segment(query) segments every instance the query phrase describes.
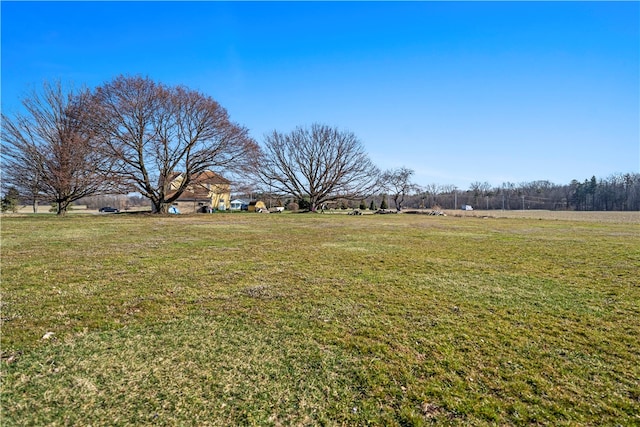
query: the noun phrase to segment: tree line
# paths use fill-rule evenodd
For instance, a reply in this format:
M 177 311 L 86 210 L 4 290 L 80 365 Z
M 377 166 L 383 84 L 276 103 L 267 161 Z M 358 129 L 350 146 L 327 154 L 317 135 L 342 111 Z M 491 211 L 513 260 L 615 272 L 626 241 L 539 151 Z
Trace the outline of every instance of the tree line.
M 573 180 L 567 184 L 557 184 L 544 180 L 517 183 L 506 182 L 498 186 L 492 186 L 486 182 L 472 182 L 468 189 L 461 190 L 451 185 L 440 185 L 434 184 L 420 188 L 411 195 L 408 204 L 412 207 L 440 206 L 447 209 L 458 208 L 462 205 L 470 205 L 477 209 L 492 209 L 515 210 L 531 209 L 560 210 L 640 211 L 640 173 L 619 173 L 598 179 L 594 176 L 583 181 Z
M 468 190 L 459 190 L 454 186 L 433 184 L 421 187 L 412 181 L 414 171 L 405 167 L 381 171 L 369 158 L 360 139 L 352 132 L 316 123 L 287 132 L 272 131 L 259 145 L 249 134 L 248 129 L 230 120 L 226 110 L 210 96 L 183 86 L 169 86 L 143 77 L 122 75 L 93 89 L 66 89 L 59 83 L 48 83 L 22 100 L 23 111 L 12 115 L 2 113 L 2 128 L 3 210 L 15 205 L 15 199 L 28 200 L 36 212 L 39 203 L 54 203 L 58 215 L 64 215 L 72 203 L 89 197 L 134 194 L 149 201 L 155 213 L 166 213 L 170 205 L 188 189 L 194 178 L 208 169 L 232 179 L 236 186 L 288 200 L 313 212 L 326 206 L 387 207 L 387 197 L 396 209 L 433 207 L 456 208 L 463 204 L 489 209 L 640 210 L 640 174 L 634 173 L 620 174 L 598 180 L 573 181 L 565 186 L 543 181 L 516 184 L 507 182 L 496 188 L 485 182 L 473 182 Z M 183 175 L 178 188 L 173 188 L 171 180 L 177 172 Z

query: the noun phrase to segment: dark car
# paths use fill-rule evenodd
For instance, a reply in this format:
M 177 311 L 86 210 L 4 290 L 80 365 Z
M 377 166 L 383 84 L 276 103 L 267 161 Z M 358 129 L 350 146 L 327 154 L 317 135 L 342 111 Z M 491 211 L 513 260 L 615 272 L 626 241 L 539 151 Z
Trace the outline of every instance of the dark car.
M 118 213 L 119 211 L 118 209 L 111 207 L 103 207 L 99 209 L 99 212 L 106 213 Z

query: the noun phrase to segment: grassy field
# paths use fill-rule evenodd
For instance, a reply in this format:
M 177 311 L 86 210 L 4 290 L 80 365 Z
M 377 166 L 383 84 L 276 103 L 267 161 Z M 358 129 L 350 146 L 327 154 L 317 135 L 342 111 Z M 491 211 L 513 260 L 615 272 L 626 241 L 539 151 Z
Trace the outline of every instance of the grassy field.
M 196 216 L 106 215 L 13 215 L 1 217 L 2 273 L 2 383 L 0 425 L 570 425 L 640 425 L 640 225 L 632 220 L 497 218 L 408 215 L 213 214 Z

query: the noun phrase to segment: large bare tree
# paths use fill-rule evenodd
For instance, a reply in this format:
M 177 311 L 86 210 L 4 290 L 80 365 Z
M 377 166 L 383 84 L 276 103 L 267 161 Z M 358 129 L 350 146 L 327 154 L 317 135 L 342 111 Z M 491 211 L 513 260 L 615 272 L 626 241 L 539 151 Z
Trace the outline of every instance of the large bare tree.
M 210 97 L 182 86 L 170 87 L 142 77 L 120 76 L 96 89 L 95 98 L 99 106 L 93 121 L 103 140 L 105 151 L 115 162 L 117 175 L 135 190 L 151 201 L 155 212 L 166 213 L 170 205 L 187 189 L 194 177 L 208 169 L 219 172 L 245 168 L 258 150 L 257 145 L 249 135 L 246 129 L 230 121 L 226 110 Z M 170 180 L 176 173 L 181 173 L 183 177 L 179 189 L 170 189 Z
M 12 118 L 2 113 L 2 156 L 5 181 L 12 182 L 23 195 L 31 198 L 36 212 L 38 200 L 56 203 L 57 215 L 64 215 L 71 203 L 84 197 L 110 191 L 115 188 L 108 175 L 109 164 L 97 148 L 97 141 L 87 119 L 88 115 L 92 110 L 91 98 L 86 90 L 81 91 L 65 90 L 59 82 L 53 84 L 45 82 L 42 91 L 36 92 L 22 101 L 25 113 L 16 113 Z
M 386 189 L 389 193 L 394 202 L 397 211 L 401 211 L 404 200 L 407 195 L 418 188 L 415 184 L 411 182 L 411 178 L 414 174 L 414 170 L 404 167 L 385 171 L 382 175 L 380 180 L 382 187 Z
M 366 153 L 360 140 L 351 132 L 319 124 L 314 124 L 307 128 L 299 127 L 287 134 L 275 131 L 265 137 L 263 156 L 258 165 L 258 174 L 262 182 L 278 192 L 309 201 L 311 211 L 315 211 L 325 202 L 340 199 L 358 200 L 370 195 L 375 187 L 379 172 Z

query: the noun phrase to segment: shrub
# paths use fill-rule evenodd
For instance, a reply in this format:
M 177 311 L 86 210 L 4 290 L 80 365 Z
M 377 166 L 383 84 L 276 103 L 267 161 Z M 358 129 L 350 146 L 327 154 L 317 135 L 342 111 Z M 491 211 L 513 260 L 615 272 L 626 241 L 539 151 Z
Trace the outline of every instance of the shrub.
M 298 202 L 298 206 L 300 210 L 309 210 L 311 209 L 311 205 L 309 201 L 310 200 L 303 199 L 299 199 Z

